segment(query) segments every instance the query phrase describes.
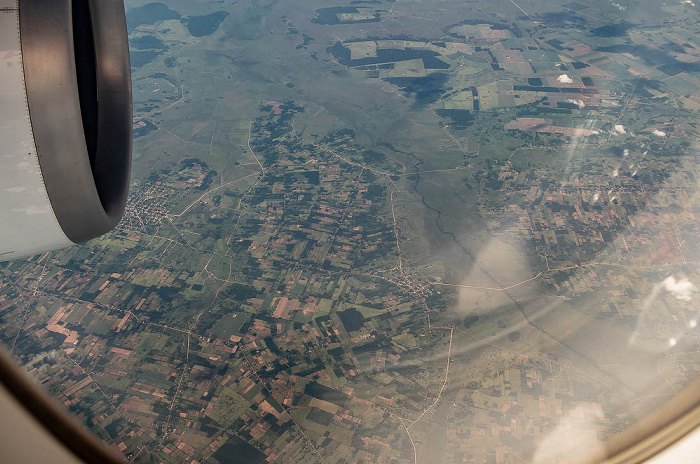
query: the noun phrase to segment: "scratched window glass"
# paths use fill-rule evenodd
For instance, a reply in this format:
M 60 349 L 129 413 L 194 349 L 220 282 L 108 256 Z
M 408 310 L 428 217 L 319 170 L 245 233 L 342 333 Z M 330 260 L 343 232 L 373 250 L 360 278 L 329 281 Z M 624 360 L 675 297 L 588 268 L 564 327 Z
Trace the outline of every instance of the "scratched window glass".
M 0 265 L 0 339 L 38 381 L 97 435 L 135 463 L 362 463 L 572 463 L 665 404 L 697 378 L 700 263 L 698 123 L 700 104 L 700 12 L 691 0 L 497 0 L 469 2 L 462 0 L 200 0 L 126 1 L 134 102 L 134 173 L 126 216 L 114 232 L 82 245 Z

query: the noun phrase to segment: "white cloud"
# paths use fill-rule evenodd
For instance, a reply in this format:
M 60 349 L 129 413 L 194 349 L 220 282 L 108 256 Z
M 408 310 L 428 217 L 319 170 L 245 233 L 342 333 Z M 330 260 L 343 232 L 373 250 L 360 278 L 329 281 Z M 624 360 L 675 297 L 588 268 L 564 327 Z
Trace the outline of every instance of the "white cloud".
M 573 79 L 566 74 L 561 74 L 557 79 L 558 82 L 564 84 L 571 84 L 573 83 Z
M 580 108 L 578 109 L 583 109 L 586 107 L 585 102 L 581 101 L 583 100 L 578 100 L 570 98 L 566 100 L 568 101 L 566 102 L 572 103 L 578 106 Z
M 624 149 L 623 152 L 623 157 L 625 157 L 629 156 L 629 149 Z
M 605 416 L 600 406 L 592 403 L 583 403 L 573 408 L 563 415 L 558 424 L 542 438 L 533 454 L 531 462 L 535 464 L 568 463 L 576 462 L 576 457 L 586 454 L 601 447 L 602 443 L 599 437 Z
M 668 291 L 677 299 L 681 301 L 690 302 L 692 298 L 692 294 L 698 291 L 697 287 L 687 279 L 676 280 L 672 275 L 662 282 L 662 286 Z
M 655 136 L 660 137 L 664 137 L 667 135 L 666 132 L 657 129 L 652 132 L 652 134 Z
M 623 135 L 627 133 L 627 132 L 624 126 L 620 124 L 616 124 L 615 126 L 614 124 L 613 132 L 614 134 Z

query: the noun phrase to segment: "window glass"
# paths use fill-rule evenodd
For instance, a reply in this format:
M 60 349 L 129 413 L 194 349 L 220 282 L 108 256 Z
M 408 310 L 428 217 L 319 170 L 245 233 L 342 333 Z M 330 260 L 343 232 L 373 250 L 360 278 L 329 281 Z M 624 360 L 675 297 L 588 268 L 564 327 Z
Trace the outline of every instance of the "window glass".
M 700 101 L 700 45 L 698 5 L 689 0 L 518 0 L 323 0 L 126 1 L 134 100 L 134 164 L 132 190 L 125 218 L 113 233 L 83 245 L 0 266 L 0 338 L 35 378 L 97 435 L 134 462 L 260 463 L 265 462 L 344 463 L 573 462 L 664 404 L 697 377 L 700 242 L 697 150 Z

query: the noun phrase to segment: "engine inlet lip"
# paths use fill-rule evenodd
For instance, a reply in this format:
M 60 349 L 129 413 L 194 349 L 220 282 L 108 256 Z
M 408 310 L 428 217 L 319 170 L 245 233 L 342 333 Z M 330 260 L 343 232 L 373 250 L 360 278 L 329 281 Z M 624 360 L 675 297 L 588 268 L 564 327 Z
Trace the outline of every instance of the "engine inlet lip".
M 122 0 L 59 0 L 48 2 L 40 0 L 19 0 L 20 33 L 27 99 L 33 134 L 42 175 L 52 208 L 65 235 L 75 243 L 84 242 L 110 231 L 122 218 L 128 193 L 131 164 L 132 136 L 132 111 L 130 65 L 124 6 Z

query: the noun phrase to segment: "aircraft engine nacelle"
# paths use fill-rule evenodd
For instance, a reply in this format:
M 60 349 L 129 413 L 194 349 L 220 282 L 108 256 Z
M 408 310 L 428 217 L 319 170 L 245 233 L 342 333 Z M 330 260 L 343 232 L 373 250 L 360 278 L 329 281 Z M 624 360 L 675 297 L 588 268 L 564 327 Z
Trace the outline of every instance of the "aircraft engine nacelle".
M 31 255 L 86 241 L 112 229 L 122 217 L 128 192 L 131 158 L 132 114 L 130 68 L 124 6 L 122 0 L 0 0 L 0 261 Z

